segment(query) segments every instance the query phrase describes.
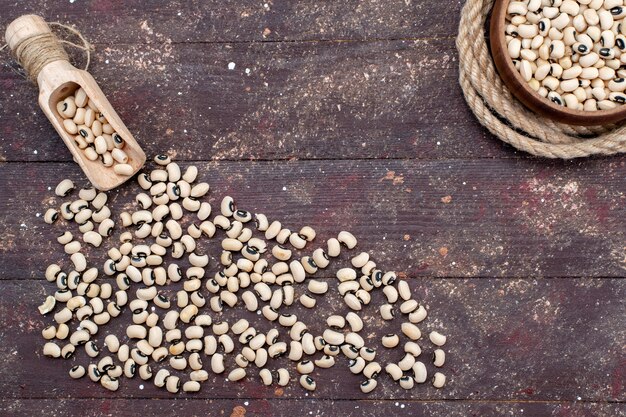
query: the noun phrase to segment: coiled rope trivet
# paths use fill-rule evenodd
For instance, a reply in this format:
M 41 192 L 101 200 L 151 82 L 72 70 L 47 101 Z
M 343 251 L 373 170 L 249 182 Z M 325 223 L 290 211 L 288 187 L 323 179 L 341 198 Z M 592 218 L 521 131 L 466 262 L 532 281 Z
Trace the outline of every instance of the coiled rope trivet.
M 537 156 L 568 159 L 598 155 L 608 155 L 626 152 L 626 125 L 587 127 L 567 125 L 539 117 L 520 103 L 508 90 L 497 73 L 488 49 L 485 37 L 485 22 L 492 8 L 493 0 L 467 0 L 462 10 L 458 36 L 456 42 L 459 53 L 460 81 L 467 103 L 480 122 L 492 133 L 502 140 L 518 149 Z

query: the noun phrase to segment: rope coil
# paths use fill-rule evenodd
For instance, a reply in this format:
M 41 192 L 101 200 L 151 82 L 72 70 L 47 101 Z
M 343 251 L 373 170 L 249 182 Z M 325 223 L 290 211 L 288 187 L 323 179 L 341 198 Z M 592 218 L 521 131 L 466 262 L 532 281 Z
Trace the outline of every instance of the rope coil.
M 86 64 L 84 69 L 87 70 L 90 64 L 91 52 L 94 48 L 83 36 L 80 32 L 72 27 L 56 22 L 48 22 L 48 26 L 56 26 L 74 35 L 80 39 L 82 45 L 60 38 L 52 32 L 38 34 L 30 37 L 25 38 L 15 45 L 13 52 L 17 62 L 23 67 L 31 81 L 36 83 L 38 75 L 47 64 L 60 60 L 69 61 L 69 57 L 63 46 L 65 44 L 83 51 L 86 53 Z M 0 50 L 4 49 L 8 45 L 4 45 Z
M 459 80 L 467 103 L 482 125 L 500 139 L 518 149 L 536 156 L 567 159 L 586 157 L 594 155 L 611 155 L 626 152 L 626 126 L 602 126 L 586 127 L 569 125 L 538 117 L 535 113 L 523 106 L 508 90 L 497 73 L 490 54 L 485 37 L 485 22 L 492 8 L 494 0 L 467 0 L 462 10 L 456 44 L 459 54 Z

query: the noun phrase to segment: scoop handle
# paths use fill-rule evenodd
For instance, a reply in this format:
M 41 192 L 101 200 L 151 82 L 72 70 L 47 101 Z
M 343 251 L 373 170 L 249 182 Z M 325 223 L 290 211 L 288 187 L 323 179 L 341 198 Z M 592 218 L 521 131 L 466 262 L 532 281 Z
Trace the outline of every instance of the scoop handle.
M 24 15 L 17 18 L 10 23 L 6 29 L 5 34 L 5 39 L 10 49 L 14 52 L 17 45 L 18 45 L 25 39 L 31 38 L 39 35 L 52 33 L 51 29 L 45 20 L 40 16 L 30 14 L 32 15 Z M 62 47 L 61 43 L 59 41 L 59 47 Z

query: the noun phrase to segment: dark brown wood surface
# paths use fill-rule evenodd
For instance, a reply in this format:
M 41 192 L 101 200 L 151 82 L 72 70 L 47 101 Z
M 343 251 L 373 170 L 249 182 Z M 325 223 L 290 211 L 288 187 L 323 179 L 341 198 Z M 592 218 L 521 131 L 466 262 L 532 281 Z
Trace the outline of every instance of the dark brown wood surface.
M 425 329 L 439 328 L 449 336 L 446 389 L 423 386 L 406 393 L 384 376 L 378 390 L 366 397 L 343 363 L 317 376 L 318 390 L 308 396 L 295 381 L 283 390 L 262 387 L 255 376 L 235 384 L 213 377 L 198 394 L 173 396 L 138 380 L 124 381 L 116 394 L 87 382 L 67 378 L 70 363 L 42 357 L 40 329 L 48 322 L 35 309 L 54 287 L 42 278 L 46 264 L 62 259 L 62 250 L 53 239 L 62 228 L 45 226 L 40 215 L 57 200 L 51 190 L 65 176 L 85 185 L 83 176 L 37 106 L 37 89 L 23 78 L 6 52 L 0 71 L 0 365 L 0 416 L 138 415 L 267 416 L 278 415 L 357 416 L 626 416 L 626 226 L 626 162 L 621 157 L 563 162 L 530 158 L 501 143 L 478 124 L 465 104 L 457 79 L 457 53 L 453 43 L 462 2 L 425 0 L 307 1 L 62 1 L 43 0 L 22 2 L 0 1 L 0 27 L 22 13 L 37 12 L 49 20 L 74 24 L 96 45 L 91 72 L 148 155 L 167 151 L 184 165 L 196 163 L 212 188 L 210 202 L 232 194 L 240 205 L 296 228 L 306 223 L 317 229 L 319 242 L 344 229 L 351 230 L 382 267 L 403 272 L 418 300 L 430 309 Z M 366 311 L 369 341 L 400 323 L 382 324 L 373 307 Z M 319 316 L 345 311 L 335 292 L 319 301 Z M 126 206 L 136 189 L 126 185 L 109 197 L 115 212 Z M 118 331 L 129 319 L 126 313 L 109 328 Z M 103 247 L 87 254 L 95 259 L 104 255 Z M 382 358 L 395 358 L 390 352 L 380 352 Z M 332 268 L 321 277 L 332 279 Z M 310 319 L 313 330 L 321 325 Z

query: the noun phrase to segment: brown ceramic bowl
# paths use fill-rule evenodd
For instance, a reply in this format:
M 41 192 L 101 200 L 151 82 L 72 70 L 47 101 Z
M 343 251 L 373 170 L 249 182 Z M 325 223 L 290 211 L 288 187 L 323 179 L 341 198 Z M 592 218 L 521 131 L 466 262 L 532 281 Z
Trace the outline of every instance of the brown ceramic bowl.
M 542 97 L 531 88 L 523 79 L 509 56 L 505 36 L 506 16 L 509 0 L 495 0 L 490 22 L 490 46 L 495 65 L 504 83 L 515 97 L 521 101 L 524 105 L 539 115 L 549 118 L 555 121 L 575 125 L 587 126 L 612 124 L 626 119 L 626 105 L 622 105 L 610 110 L 601 110 L 593 112 L 588 112 L 570 109 L 553 103 L 547 99 Z

